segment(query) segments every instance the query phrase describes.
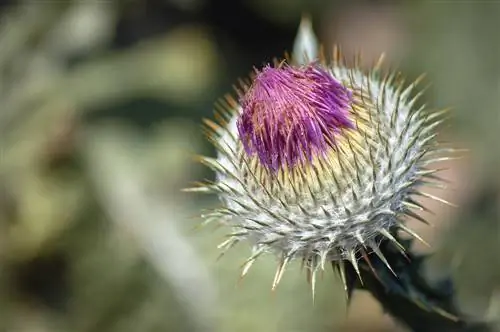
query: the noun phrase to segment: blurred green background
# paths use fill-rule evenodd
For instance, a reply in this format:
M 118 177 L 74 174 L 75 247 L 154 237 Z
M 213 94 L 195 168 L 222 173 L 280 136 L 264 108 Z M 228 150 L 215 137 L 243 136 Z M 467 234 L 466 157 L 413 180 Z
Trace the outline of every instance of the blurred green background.
M 310 13 L 316 32 L 327 50 L 335 43 L 342 45 L 347 56 L 360 49 L 367 64 L 386 51 L 389 65 L 397 65 L 411 81 L 424 71 L 431 85 L 425 94 L 430 108 L 453 107 L 453 119 L 441 135 L 455 145 L 471 149 L 463 160 L 443 163 L 445 177 L 451 181 L 451 189 L 439 194 L 461 206 L 456 210 L 431 203 L 435 228 L 417 226 L 435 254 L 428 275 L 452 274 L 457 282 L 460 304 L 465 312 L 498 325 L 500 317 L 500 110 L 500 1 L 423 1 L 221 0 L 35 0 L 2 2 L 0 12 L 0 331 L 146 332 L 151 331 L 266 331 L 402 331 L 367 294 L 358 291 L 348 313 L 337 276 L 327 272 L 319 283 L 314 305 L 304 275 L 293 265 L 275 293 L 270 290 L 275 268 L 273 256 L 259 261 L 243 281 L 238 280 L 239 268 L 250 251 L 246 246 L 237 247 L 217 262 L 217 244 L 223 240 L 224 229 L 194 230 L 201 210 L 217 204 L 215 197 L 201 197 L 179 191 L 193 181 L 214 176 L 192 160 L 193 155 L 215 153 L 200 133 L 201 118 L 212 116 L 212 105 L 241 77 L 292 47 L 302 13 Z

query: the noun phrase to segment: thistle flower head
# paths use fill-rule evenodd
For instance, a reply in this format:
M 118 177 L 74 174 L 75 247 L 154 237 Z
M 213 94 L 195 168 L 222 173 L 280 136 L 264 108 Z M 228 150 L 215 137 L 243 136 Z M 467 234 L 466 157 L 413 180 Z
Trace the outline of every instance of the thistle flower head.
M 322 53 L 312 62 L 267 65 L 255 74 L 251 82 L 243 82 L 238 92 L 239 101 L 229 96 L 218 104 L 217 122 L 205 120 L 209 139 L 219 152 L 217 158 L 202 157 L 201 161 L 215 171 L 217 179 L 190 190 L 217 194 L 223 203 L 221 207 L 203 215 L 207 222 L 218 221 L 234 229 L 219 247 L 224 251 L 242 241 L 252 244 L 252 253 L 243 266 L 243 276 L 260 255 L 271 252 L 277 255 L 279 262 L 272 288 L 278 284 L 288 263 L 296 259 L 302 260 L 308 268 L 313 287 L 316 273 L 329 261 L 343 274 L 343 266 L 347 261 L 359 274 L 358 260 L 375 256 L 387 263 L 379 247 L 380 241 L 388 240 L 404 254 L 404 248 L 396 241 L 395 232 L 402 230 L 417 238 L 421 238 L 404 224 L 408 216 L 425 221 L 416 211 L 426 209 L 414 199 L 419 195 L 446 202 L 424 192 L 421 186 L 437 178 L 431 163 L 443 158 L 440 153 L 449 151 L 440 149 L 435 141 L 435 128 L 441 121 L 442 112 L 431 112 L 415 105 L 419 94 L 412 93 L 418 81 L 407 85 L 394 73 L 382 73 L 379 62 L 369 70 L 346 66 L 337 48 L 329 61 Z M 312 43 L 307 43 L 310 56 Z

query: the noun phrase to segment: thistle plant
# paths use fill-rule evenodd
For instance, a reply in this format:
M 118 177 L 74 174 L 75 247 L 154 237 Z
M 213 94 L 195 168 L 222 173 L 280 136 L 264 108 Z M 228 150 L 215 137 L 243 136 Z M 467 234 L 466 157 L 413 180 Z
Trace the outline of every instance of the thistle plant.
M 411 241 L 401 238 L 402 232 L 419 241 L 426 242 L 406 224 L 409 218 L 427 222 L 418 212 L 428 210 L 417 200 L 422 197 L 453 205 L 443 199 L 427 193 L 426 187 L 442 185 L 435 163 L 452 157 L 456 151 L 437 143 L 437 128 L 445 119 L 448 110 L 432 111 L 417 102 L 423 93 L 416 88 L 422 77 L 407 85 L 398 72 L 382 70 L 383 56 L 367 70 L 361 68 L 358 60 L 350 67 L 337 46 L 329 57 L 317 44 L 309 22 L 305 19 L 301 24 L 292 56 L 254 70 L 249 80 L 241 80 L 235 96 L 228 96 L 217 104 L 216 121 L 205 119 L 207 137 L 217 150 L 217 158 L 200 157 L 201 162 L 215 171 L 215 181 L 207 181 L 187 190 L 216 194 L 222 202 L 222 207 L 203 213 L 204 223 L 219 222 L 233 230 L 219 247 L 224 253 L 239 242 L 251 243 L 252 252 L 243 265 L 241 275 L 245 276 L 259 256 L 270 253 L 276 255 L 278 262 L 272 288 L 277 287 L 288 264 L 294 260 L 302 260 L 314 295 L 316 274 L 330 264 L 338 273 L 349 297 L 354 288 L 365 288 L 372 292 L 393 315 L 415 326 L 399 309 L 408 302 L 414 318 L 423 312 L 439 319 L 431 324 L 438 324 L 442 320 L 453 327 L 462 326 L 462 319 L 455 307 L 452 293 L 431 287 L 419 274 L 423 257 L 416 257 L 411 251 Z

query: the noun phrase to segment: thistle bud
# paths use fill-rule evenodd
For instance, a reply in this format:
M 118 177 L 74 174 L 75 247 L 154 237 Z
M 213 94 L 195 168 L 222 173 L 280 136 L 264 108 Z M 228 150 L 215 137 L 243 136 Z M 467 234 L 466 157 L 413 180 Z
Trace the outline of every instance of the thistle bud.
M 266 253 L 273 253 L 280 259 L 272 287 L 277 286 L 288 263 L 293 260 L 302 260 L 307 269 L 313 290 L 316 273 L 329 261 L 344 276 L 344 264 L 349 262 L 359 274 L 358 261 L 375 255 L 393 271 L 379 248 L 380 241 L 389 241 L 404 254 L 404 248 L 396 239 L 395 232 L 401 230 L 420 240 L 422 239 L 405 224 L 408 216 L 426 222 L 417 212 L 426 209 L 415 198 L 421 196 L 446 202 L 425 192 L 423 185 L 436 179 L 433 161 L 447 158 L 435 141 L 435 130 L 444 112 L 432 112 L 416 105 L 419 94 L 413 91 L 419 80 L 408 85 L 396 74 L 382 72 L 379 61 L 368 70 L 346 65 L 337 47 L 329 61 L 323 53 L 308 50 L 307 54 L 319 54 L 317 59 L 276 62 L 256 71 L 249 82 L 242 82 L 236 98 L 228 96 L 218 104 L 217 121 L 205 120 L 209 139 L 219 152 L 217 158 L 202 157 L 201 161 L 216 172 L 216 180 L 189 190 L 217 194 L 222 202 L 221 207 L 203 215 L 206 222 L 219 221 L 233 230 L 219 247 L 224 251 L 241 242 L 251 243 L 252 253 L 243 266 L 242 275 L 246 274 L 258 257 Z M 294 44 L 300 52 L 301 39 Z M 302 32 L 299 36 L 312 36 Z M 309 48 L 314 43 L 305 43 Z

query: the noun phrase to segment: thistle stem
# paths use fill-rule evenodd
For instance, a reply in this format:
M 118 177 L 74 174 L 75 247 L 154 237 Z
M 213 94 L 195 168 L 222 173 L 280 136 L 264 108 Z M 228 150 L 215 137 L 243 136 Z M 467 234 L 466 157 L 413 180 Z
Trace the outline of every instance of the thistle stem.
M 450 276 L 437 283 L 432 283 L 421 274 L 423 264 L 429 256 L 418 256 L 410 251 L 410 242 L 406 241 L 407 255 L 409 259 L 404 257 L 392 247 L 391 243 L 387 241 L 382 243 L 380 248 L 388 262 L 392 266 L 397 277 L 390 273 L 383 262 L 375 255 L 370 256 L 371 267 L 364 261 L 359 262 L 361 277 L 363 281 L 362 286 L 359 281 L 357 273 L 352 266 L 346 264 L 346 273 L 350 292 L 355 289 L 362 289 L 368 291 L 383 306 L 384 310 L 399 322 L 403 324 L 412 331 L 445 332 L 488 332 L 494 330 L 488 324 L 481 322 L 474 322 L 460 312 L 455 303 L 456 295 Z

